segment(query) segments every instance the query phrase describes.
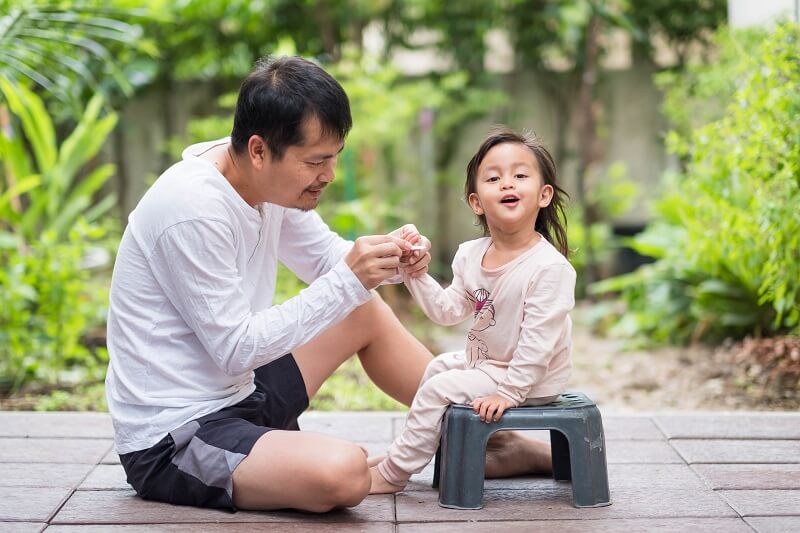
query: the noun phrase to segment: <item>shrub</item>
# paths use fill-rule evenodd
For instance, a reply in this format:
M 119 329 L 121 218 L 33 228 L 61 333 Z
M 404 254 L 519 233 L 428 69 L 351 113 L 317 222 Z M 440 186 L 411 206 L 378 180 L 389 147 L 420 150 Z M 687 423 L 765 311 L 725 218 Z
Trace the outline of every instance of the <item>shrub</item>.
M 620 292 L 627 309 L 613 328 L 620 334 L 644 335 L 657 342 L 679 342 L 800 332 L 800 157 L 800 26 L 788 22 L 777 27 L 751 54 L 734 55 L 741 64 L 725 70 L 736 79 L 725 87 L 737 86 L 722 118 L 694 128 L 688 138 L 672 132 L 668 143 L 671 151 L 686 157 L 686 172 L 665 177 L 665 194 L 656 204 L 659 220 L 630 243 L 639 253 L 659 258 L 656 263 L 643 267 L 632 274 L 600 282 L 591 288 L 594 293 Z M 734 33 L 723 46 L 738 46 Z M 723 49 L 722 57 L 733 56 Z
M 118 234 L 114 222 L 103 215 L 116 203 L 112 194 L 96 202 L 96 196 L 113 173 L 113 165 L 96 165 L 94 159 L 116 123 L 115 114 L 102 114 L 102 99 L 93 98 L 75 127 L 61 143 L 57 142 L 55 127 L 40 98 L 29 89 L 0 78 L 0 115 L 8 118 L 0 134 L 0 254 L 0 392 L 14 392 L 31 380 L 41 385 L 102 378 L 107 358 L 104 348 L 92 348 L 85 342 L 92 329 L 104 322 L 107 283 L 94 283 L 91 268 L 106 265 Z

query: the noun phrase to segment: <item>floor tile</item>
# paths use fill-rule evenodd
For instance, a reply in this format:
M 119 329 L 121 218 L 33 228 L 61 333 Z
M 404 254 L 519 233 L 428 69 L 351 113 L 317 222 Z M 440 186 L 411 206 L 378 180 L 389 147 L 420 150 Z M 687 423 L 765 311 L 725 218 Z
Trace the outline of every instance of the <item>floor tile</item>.
M 109 452 L 104 456 L 100 462 L 104 464 L 120 464 L 120 460 L 119 456 L 116 452 L 112 446 Z
M 130 490 L 131 486 L 127 482 L 125 472 L 121 465 L 112 465 L 100 464 L 95 467 L 77 489 L 82 490 Z
M 388 522 L 393 520 L 392 497 L 384 495 L 371 496 L 355 508 L 322 515 L 294 512 L 253 512 L 241 511 L 232 513 L 220 510 L 204 509 L 166 504 L 144 500 L 135 495 L 133 490 L 82 491 L 74 493 L 52 520 L 52 524 L 180 523 L 249 522 L 302 522 L 317 523 L 340 522 Z
M 0 530 L 4 533 L 38 533 L 44 530 L 47 524 L 46 523 L 28 522 L 0 522 Z
M 397 533 L 483 533 L 490 527 L 491 533 L 517 533 L 529 531 L 568 533 L 640 533 L 657 531 L 661 533 L 683 533 L 691 531 L 700 531 L 712 533 L 751 533 L 751 529 L 739 518 L 676 518 L 674 519 L 619 519 L 579 520 L 555 520 L 500 522 L 494 522 L 489 526 L 484 522 L 467 523 L 463 522 L 431 523 L 399 524 Z
M 394 533 L 395 529 L 394 524 L 377 522 L 343 523 L 322 522 L 318 523 L 268 523 L 264 522 L 252 523 L 205 523 L 167 524 L 136 524 L 114 525 L 107 524 L 99 525 L 58 525 L 47 527 L 47 533 L 173 533 L 249 533 L 254 531 L 282 533 Z
M 712 489 L 800 489 L 800 464 L 697 464 L 692 467 L 708 484 Z
M 369 412 L 327 412 L 311 411 L 303 414 L 298 421 L 302 430 L 318 432 L 336 436 L 348 440 L 356 442 L 392 442 L 392 414 L 377 412 L 373 413 Z
M 792 414 L 763 412 L 765 413 L 711 413 L 699 415 L 657 415 L 653 417 L 654 421 L 670 439 L 681 438 L 713 438 L 720 439 L 724 438 L 743 439 L 800 439 L 800 427 L 797 416 Z
M 62 488 L 76 488 L 93 468 L 91 464 L 61 464 L 55 465 L 51 463 L 0 463 L 0 486 L 13 487 L 39 487 Z
M 22 462 L 37 463 L 85 463 L 96 464 L 108 452 L 112 441 L 104 439 L 61 439 L 39 438 L 0 438 L 0 463 L 18 463 Z
M 546 490 L 491 490 L 484 493 L 484 508 L 478 511 L 451 510 L 438 507 L 438 493 L 433 491 L 419 492 L 405 492 L 397 495 L 397 518 L 399 522 L 482 521 L 493 521 L 559 519 L 644 518 L 699 517 L 736 517 L 735 511 L 711 490 L 655 490 L 621 488 L 612 490 L 613 505 L 599 508 L 575 508 L 572 504 L 571 486 L 566 485 Z
M 0 487 L 0 520 L 15 521 L 47 521 L 52 514 L 70 493 L 70 489 L 58 488 Z
M 72 413 L 38 412 L 4 411 L 0 413 L 0 437 L 59 437 L 82 438 L 113 438 L 113 429 L 110 417 L 107 413 Z
M 744 520 L 758 533 L 797 533 L 800 529 L 800 516 L 793 516 L 791 517 L 749 517 Z
M 665 435 L 660 431 L 654 423 L 651 418 L 640 416 L 611 416 L 607 417 L 603 417 L 603 425 L 606 440 L 615 440 L 619 439 L 630 440 L 651 440 L 666 439 Z
M 668 443 L 666 440 L 609 440 L 606 442 L 607 454 L 607 463 L 683 463 L 682 459 Z
M 688 463 L 800 463 L 800 440 L 692 440 L 676 439 L 669 442 Z
M 800 490 L 723 490 L 715 492 L 722 497 L 742 516 L 791 516 L 800 515 Z
M 682 463 L 678 464 L 631 464 L 613 463 L 608 465 L 609 484 L 612 490 L 619 488 L 644 488 L 672 490 L 678 487 L 694 490 L 705 490 L 706 486 L 701 479 L 689 466 Z M 527 476 L 522 477 L 499 479 L 487 479 L 484 483 L 485 490 L 547 490 L 552 487 L 571 486 L 568 482 L 558 482 L 547 476 Z M 427 469 L 420 474 L 413 477 L 409 490 L 431 490 L 432 472 L 428 473 Z
M 608 464 L 609 482 L 612 491 L 619 488 L 662 490 L 673 490 L 677 488 L 689 490 L 707 490 L 701 478 L 687 464 Z

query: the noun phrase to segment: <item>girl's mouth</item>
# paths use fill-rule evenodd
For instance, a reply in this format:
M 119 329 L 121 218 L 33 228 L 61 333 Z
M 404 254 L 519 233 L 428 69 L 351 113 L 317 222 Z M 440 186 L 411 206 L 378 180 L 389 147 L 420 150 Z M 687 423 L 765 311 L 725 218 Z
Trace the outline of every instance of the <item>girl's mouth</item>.
M 506 196 L 501 199 L 501 203 L 508 205 L 515 205 L 519 202 L 519 198 L 515 196 L 511 195 L 507 196 Z

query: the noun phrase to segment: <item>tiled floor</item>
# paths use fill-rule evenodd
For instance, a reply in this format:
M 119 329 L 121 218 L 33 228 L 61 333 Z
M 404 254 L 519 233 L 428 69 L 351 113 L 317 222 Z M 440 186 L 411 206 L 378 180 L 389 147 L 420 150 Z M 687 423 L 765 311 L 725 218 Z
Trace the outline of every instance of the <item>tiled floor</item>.
M 294 512 L 225 512 L 172 506 L 140 500 L 130 489 L 112 447 L 112 428 L 107 414 L 0 412 L 0 531 L 24 532 L 113 531 L 266 531 L 358 532 L 513 532 L 539 530 L 571 532 L 601 531 L 630 533 L 639 531 L 800 532 L 800 413 L 696 413 L 624 415 L 604 414 L 608 464 L 613 506 L 580 510 L 572 507 L 570 484 L 542 478 L 487 480 L 483 508 L 478 511 L 459 511 L 439 508 L 436 493 L 430 486 L 432 467 L 415 476 L 406 491 L 395 496 L 371 496 L 354 509 L 319 516 Z M 362 443 L 372 453 L 382 452 L 402 425 L 402 415 L 395 413 L 310 413 L 301 418 L 302 429 L 330 433 Z

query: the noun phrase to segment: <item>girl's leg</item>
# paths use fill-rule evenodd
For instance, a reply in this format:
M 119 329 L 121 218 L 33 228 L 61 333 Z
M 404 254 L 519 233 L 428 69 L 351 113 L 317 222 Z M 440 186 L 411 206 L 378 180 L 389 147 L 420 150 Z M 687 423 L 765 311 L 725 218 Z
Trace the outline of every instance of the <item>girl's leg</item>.
M 465 369 L 465 357 L 463 352 L 446 352 L 435 357 L 429 362 L 426 368 L 421 381 L 420 386 L 433 376 L 448 370 L 457 369 Z
M 421 386 L 412 404 L 404 429 L 390 447 L 386 458 L 377 466 L 372 469 L 372 487 L 370 493 L 388 493 L 402 490 L 411 474 L 421 471 L 434 455 L 439 442 L 442 418 L 448 406 L 454 403 L 466 403 L 477 397 L 494 393 L 498 384 L 485 373 L 477 369 L 453 369 L 442 372 L 431 377 Z

